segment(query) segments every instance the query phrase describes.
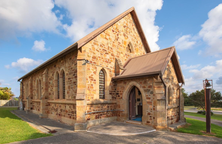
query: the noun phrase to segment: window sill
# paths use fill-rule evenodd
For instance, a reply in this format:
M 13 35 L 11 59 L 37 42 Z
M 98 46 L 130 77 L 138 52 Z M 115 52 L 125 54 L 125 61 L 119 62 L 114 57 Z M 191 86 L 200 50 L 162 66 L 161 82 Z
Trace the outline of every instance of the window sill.
M 34 102 L 41 102 L 41 100 L 31 100 Z
M 76 101 L 72 101 L 68 100 L 70 101 L 64 100 L 48 100 L 47 102 L 51 103 L 55 103 L 66 104 L 76 104 Z
M 176 105 L 171 105 L 167 106 L 167 109 L 178 108 L 180 106 Z
M 110 100 L 96 99 L 92 101 L 88 101 L 87 104 L 87 105 L 91 105 L 104 104 L 116 104 L 116 102 Z

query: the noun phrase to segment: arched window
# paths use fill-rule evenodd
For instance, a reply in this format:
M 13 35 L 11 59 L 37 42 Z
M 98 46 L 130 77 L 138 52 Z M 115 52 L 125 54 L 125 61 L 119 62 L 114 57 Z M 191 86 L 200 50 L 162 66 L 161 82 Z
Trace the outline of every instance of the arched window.
M 127 52 L 132 53 L 134 52 L 132 43 L 130 41 L 127 46 Z
M 29 88 L 27 83 L 26 88 L 26 98 L 28 98 Z
M 57 72 L 57 97 L 59 100 L 59 74 Z
M 41 84 L 41 80 L 39 80 L 39 95 L 38 97 L 40 100 L 41 96 L 41 87 L 42 89 Z
M 65 99 L 65 72 L 63 71 L 62 75 L 63 81 L 62 79 L 63 85 L 63 99 Z
M 36 86 L 36 99 L 38 99 L 39 95 L 39 81 L 37 79 Z
M 168 88 L 168 105 L 170 105 L 172 100 L 171 101 L 172 95 L 172 90 L 170 85 Z
M 120 68 L 117 60 L 116 58 L 115 65 L 115 76 L 118 76 L 120 73 Z
M 105 99 L 105 74 L 103 70 L 102 69 L 99 73 L 99 98 L 101 99 Z

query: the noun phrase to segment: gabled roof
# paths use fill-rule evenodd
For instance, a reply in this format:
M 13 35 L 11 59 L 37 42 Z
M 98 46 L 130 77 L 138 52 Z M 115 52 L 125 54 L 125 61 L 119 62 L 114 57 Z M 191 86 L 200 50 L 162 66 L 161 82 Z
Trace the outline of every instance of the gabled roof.
M 147 41 L 141 26 L 138 18 L 134 7 L 132 7 L 115 18 L 110 21 L 99 28 L 95 30 L 78 41 L 68 47 L 62 51 L 45 62 L 39 66 L 22 77 L 18 79 L 18 81 L 37 71 L 55 61 L 69 52 L 80 48 L 86 44 L 101 33 L 117 22 L 124 17 L 129 14 L 131 14 L 140 37 L 142 41 L 144 47 L 147 53 L 151 52 L 150 48 Z
M 184 81 L 182 73 L 180 66 L 175 48 L 176 47 L 171 47 L 165 49 L 153 52 L 140 56 L 132 58 L 124 65 L 125 70 L 121 73 L 122 74 L 113 78 L 114 79 L 122 79 L 135 77 L 140 76 L 159 75 L 163 75 L 167 66 L 167 65 L 171 58 L 177 77 L 179 83 L 183 83 L 184 85 Z

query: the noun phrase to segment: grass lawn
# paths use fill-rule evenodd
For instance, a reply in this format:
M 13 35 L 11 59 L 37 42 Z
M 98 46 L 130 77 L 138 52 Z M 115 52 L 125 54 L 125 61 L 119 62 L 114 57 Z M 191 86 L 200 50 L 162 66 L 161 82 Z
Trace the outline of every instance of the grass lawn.
M 206 116 L 202 114 L 194 113 L 188 112 L 184 112 L 184 115 L 187 115 L 199 117 L 206 118 Z M 219 115 L 215 114 L 211 116 L 211 119 L 218 120 L 222 121 L 222 115 Z
M 222 111 L 222 108 L 216 108 L 212 107 L 211 110 L 218 111 Z
M 3 107 L 5 108 L 0 108 L 0 144 L 5 143 L 6 143 L 25 140 L 38 138 L 43 137 L 49 136 L 52 134 L 46 134 L 42 133 L 30 126 L 30 125 L 19 118 L 11 113 L 10 110 L 14 110 L 17 108 L 7 108 Z
M 203 132 L 206 132 L 206 122 L 203 122 L 198 120 L 187 118 L 186 117 L 187 123 L 188 123 L 186 127 L 177 129 L 178 132 L 188 133 L 202 135 L 216 136 L 217 137 L 222 138 L 222 127 L 212 124 L 211 125 L 211 132 L 214 134 L 207 134 Z
M 197 108 L 193 106 L 184 106 L 184 110 L 188 110 L 193 108 Z

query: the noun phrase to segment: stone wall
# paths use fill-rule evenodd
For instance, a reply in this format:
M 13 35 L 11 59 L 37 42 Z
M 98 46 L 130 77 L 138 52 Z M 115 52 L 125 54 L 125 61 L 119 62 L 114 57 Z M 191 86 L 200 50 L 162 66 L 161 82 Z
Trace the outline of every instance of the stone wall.
M 74 104 L 69 104 L 53 103 L 47 103 L 48 108 L 46 112 L 49 118 L 62 122 L 67 124 L 72 125 L 75 123 L 76 117 L 76 105 Z
M 175 71 L 172 61 L 170 60 L 164 73 L 163 78 L 167 86 L 167 95 L 166 99 L 167 105 L 167 125 L 169 125 L 179 121 L 180 118 L 179 113 L 179 108 L 180 110 L 179 103 L 180 99 L 179 98 L 179 85 Z M 169 102 L 170 101 L 172 102 Z
M 156 114 L 157 116 L 156 109 L 157 101 L 154 93 L 155 93 L 153 88 L 154 78 L 155 77 L 141 77 L 143 78 L 139 78 L 120 80 L 116 81 L 116 84 L 112 86 L 112 92 L 111 90 L 112 98 L 116 100 L 117 104 L 116 108 L 120 110 L 117 114 L 117 120 L 121 121 L 125 121 L 129 120 L 129 94 L 133 86 L 136 86 L 139 90 L 141 92 L 142 98 L 142 104 L 143 110 L 142 123 L 146 125 L 156 126 Z
M 145 54 L 146 53 L 143 45 L 131 15 L 129 14 L 106 30 L 99 35 L 84 46 L 82 49 L 85 53 L 85 59 L 89 60 L 90 64 L 87 64 L 86 84 L 87 92 L 87 101 L 90 101 L 94 99 L 99 99 L 99 93 L 98 89 L 99 81 L 98 83 L 99 75 L 99 71 L 103 68 L 106 73 L 106 92 L 105 99 L 111 99 L 111 95 L 109 95 L 110 86 L 111 78 L 115 76 L 115 58 L 119 59 L 123 65 L 128 60 L 133 57 Z M 130 42 L 133 48 L 132 52 L 131 54 L 127 49 Z
M 76 109 L 74 104 L 70 108 L 69 102 L 75 102 L 77 90 L 77 51 L 74 51 L 60 58 L 56 61 L 50 64 L 44 68 L 23 79 L 22 81 L 23 85 L 23 92 L 21 87 L 20 93 L 23 98 L 22 100 L 25 106 L 25 110 L 32 110 L 32 112 L 43 115 L 43 117 L 47 117 L 47 114 L 50 114 L 48 118 L 56 119 L 68 124 L 74 124 Z M 65 73 L 65 99 L 62 99 L 62 90 L 60 93 L 60 100 L 56 96 L 57 88 L 56 73 L 60 73 L 60 78 L 62 78 L 61 72 L 64 71 Z M 37 81 L 41 81 L 41 96 L 38 95 L 38 88 Z M 52 101 L 61 102 L 64 104 L 55 104 L 47 103 L 47 101 Z M 60 85 L 62 88 L 62 82 L 60 79 Z M 55 112 L 55 109 L 59 111 Z
M 86 117 L 86 121 L 90 121 L 97 120 L 97 123 L 101 123 L 98 121 L 102 119 L 116 117 L 116 104 L 114 103 L 101 103 L 103 104 L 99 103 L 101 104 L 89 104 L 87 105 L 87 109 L 86 113 L 87 113 Z
M 32 112 L 38 114 L 40 114 L 41 110 L 41 105 L 40 107 L 41 103 L 40 101 L 34 101 L 36 102 L 32 101 Z
M 138 32 L 133 20 L 131 14 L 129 14 L 123 18 L 110 27 L 86 44 L 81 49 L 78 53 L 77 60 L 77 67 L 78 67 L 77 71 L 78 77 L 77 76 L 78 85 L 76 107 L 77 105 L 77 122 L 75 125 L 75 130 L 82 130 L 86 128 L 87 123 L 89 124 L 91 120 L 86 121 L 88 117 L 85 113 L 87 109 L 87 102 L 92 102 L 90 101 L 99 100 L 101 104 L 105 101 L 113 101 L 112 96 L 110 92 L 112 84 L 111 80 L 115 75 L 115 60 L 118 59 L 123 64 L 127 62 L 130 58 L 141 55 L 145 54 L 146 52 Z M 102 68 L 105 73 L 105 99 L 99 99 L 99 73 Z M 84 65 L 84 58 L 90 62 Z M 131 53 L 129 50 L 129 43 L 130 45 Z

